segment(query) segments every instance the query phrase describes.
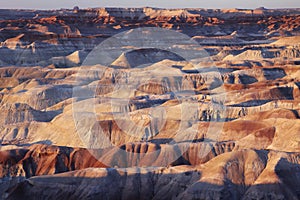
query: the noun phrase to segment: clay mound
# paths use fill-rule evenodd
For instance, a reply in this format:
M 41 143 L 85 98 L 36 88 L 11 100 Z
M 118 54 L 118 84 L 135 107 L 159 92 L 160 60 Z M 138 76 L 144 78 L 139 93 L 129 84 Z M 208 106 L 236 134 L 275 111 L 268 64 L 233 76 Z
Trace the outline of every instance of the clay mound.
M 5 78 L 0 78 L 0 88 L 11 88 L 16 86 L 19 85 L 20 82 L 19 81 L 17 78 L 9 77 L 3 77 Z
M 259 150 L 262 149 L 267 149 L 270 144 L 271 146 L 274 137 L 275 135 L 275 131 L 276 131 L 275 127 L 270 127 L 266 128 L 260 129 L 249 135 L 241 139 L 235 143 L 235 149 L 255 149 Z
M 105 154 L 98 159 L 106 165 L 110 166 L 121 167 L 121 168 L 139 166 L 173 166 L 189 164 L 190 165 L 196 165 L 204 163 L 217 156 L 226 152 L 231 152 L 235 145 L 233 142 L 217 142 L 213 144 L 206 142 L 193 143 L 191 144 L 184 142 L 173 144 L 171 140 L 169 144 L 154 144 L 155 140 L 150 143 L 129 143 L 110 150 Z
M 138 49 L 140 50 L 129 51 L 131 52 L 124 53 L 114 61 L 111 65 L 111 66 L 123 68 L 133 68 L 145 65 L 148 65 L 162 61 L 167 59 L 177 61 L 183 61 L 184 59 L 177 55 L 171 52 L 163 50 L 155 49 Z
M 223 60 L 256 60 L 260 60 L 273 58 L 275 57 L 274 53 L 267 50 L 248 50 L 244 52 L 235 56 L 230 55 L 224 58 Z
M 300 131 L 300 126 L 298 125 L 299 119 L 295 120 L 284 119 L 278 118 L 279 119 L 274 118 L 276 119 L 270 119 L 266 120 L 265 119 L 266 123 L 273 124 L 276 128 L 276 130 L 274 138 L 272 144 L 267 148 L 277 150 L 288 152 L 299 152 L 300 148 L 300 137 L 298 133 L 299 129 Z
M 294 174 L 299 173 L 296 166 L 300 166 L 298 162 L 292 161 L 293 158 L 299 156 L 298 154 L 289 155 L 282 153 L 270 152 L 267 156 L 266 152 L 246 150 L 247 151 L 241 151 L 223 154 L 216 158 L 205 164 L 201 174 L 201 178 L 200 181 L 193 184 L 182 194 L 183 198 L 204 198 L 213 199 L 222 197 L 242 199 L 251 199 L 251 194 L 257 198 L 274 198 L 278 197 L 287 198 L 295 198 L 299 197 L 299 193 L 297 189 L 292 191 L 288 188 L 295 187 L 290 185 L 298 182 L 299 181 L 289 182 L 286 178 L 286 173 L 290 172 Z M 239 176 L 234 175 L 240 173 L 244 174 L 244 178 L 240 179 Z M 295 173 L 290 171 L 296 169 Z M 224 182 L 228 182 L 225 187 Z M 243 166 L 239 165 L 243 162 Z M 213 164 L 218 163 L 218 166 Z
M 21 34 L 13 38 L 10 38 L 6 40 L 1 44 L 9 49 L 16 50 L 14 49 L 21 48 L 25 44 L 27 43 L 22 42 L 22 38 L 24 37 L 24 34 Z
M 83 63 L 84 60 L 88 54 L 89 53 L 83 50 L 79 50 L 81 51 L 76 51 L 66 56 L 56 57 L 51 58 L 48 63 L 54 64 L 57 68 L 64 68 L 78 66 Z
M 54 116 L 55 116 L 55 113 L 47 112 L 42 112 L 38 110 L 34 110 L 33 108 L 26 104 L 25 104 L 16 103 L 11 105 L 7 104 L 3 106 L 0 106 L 0 110 L 2 114 L 3 118 L 1 118 L 0 123 L 3 124 L 9 124 L 24 123 L 34 121 L 38 121 L 47 122 L 51 121 Z
M 86 56 L 87 56 L 87 52 L 83 51 L 76 51 L 66 57 L 69 61 L 75 64 L 79 64 L 82 63 Z
M 131 67 L 127 58 L 123 52 L 112 64 L 112 66 L 116 66 L 124 68 L 129 68 Z
M 265 111 L 249 115 L 246 116 L 242 119 L 247 120 L 251 120 L 256 121 L 273 118 L 279 118 L 292 119 L 296 119 L 298 118 L 298 114 L 294 112 L 296 111 L 291 110 L 278 108 L 278 109 L 271 110 L 269 111 Z
M 113 148 L 93 150 L 84 149 L 53 146 L 37 144 L 26 147 L 25 145 L 19 149 L 15 150 L 10 150 L 0 151 L 1 157 L 0 164 L 7 167 L 1 172 L 1 178 L 8 176 L 13 169 L 14 171 L 13 177 L 24 177 L 28 178 L 36 176 L 60 174 L 65 172 L 84 169 L 93 167 L 94 168 L 123 167 L 136 167 L 151 166 L 155 165 L 160 166 L 174 166 L 186 164 L 201 164 L 207 162 L 217 156 L 226 152 L 230 152 L 234 145 L 229 143 L 224 146 L 224 143 L 215 144 L 210 150 L 209 144 L 194 144 L 192 148 L 185 144 L 180 144 L 179 147 L 168 145 L 160 145 L 141 143 L 131 143 L 117 148 Z M 208 150 L 207 154 L 203 156 L 198 155 L 200 149 Z M 187 152 L 181 158 L 179 154 L 178 156 L 180 150 Z M 125 150 L 128 153 L 126 158 Z
M 220 141 L 237 140 L 242 139 L 242 138 L 247 136 L 252 133 L 264 128 L 266 128 L 269 126 L 259 121 L 238 120 L 236 120 L 234 121 L 228 122 L 224 124 L 223 130 L 219 138 Z
M 229 199 L 239 199 L 243 198 L 247 199 L 252 195 L 260 198 L 268 196 L 276 197 L 280 196 L 284 198 L 295 198 L 299 197 L 299 192 L 296 185 L 291 185 L 292 182 L 298 184 L 295 176 L 299 171 L 299 164 L 295 159 L 300 155 L 274 152 L 243 150 L 224 154 L 213 159 L 207 163 L 196 168 L 187 166 L 181 166 L 165 168 L 158 168 L 150 167 L 144 168 L 98 169 L 92 168 L 49 176 L 34 177 L 20 183 L 15 187 L 11 187 L 6 193 L 9 199 L 18 199 L 26 197 L 33 197 L 38 199 L 45 198 L 61 197 L 78 198 L 96 198 L 100 197 L 115 198 L 138 198 L 151 199 L 171 198 L 182 199 L 202 198 L 213 199 L 220 198 L 225 196 Z M 61 189 L 58 193 L 57 184 Z M 294 188 L 294 190 L 288 190 L 289 187 Z M 105 187 L 109 183 L 111 187 Z M 280 190 L 278 187 L 280 183 Z M 188 187 L 181 187 L 185 185 Z
M 16 169 L 17 174 L 13 176 L 18 176 L 29 177 L 43 175 L 52 175 L 52 174 L 81 169 L 84 169 L 90 167 L 107 167 L 97 160 L 89 151 L 85 149 L 61 147 L 55 146 L 51 146 L 40 144 L 36 144 L 30 146 L 26 148 L 15 150 L 9 150 L 1 152 L 2 157 L 1 162 L 2 166 L 4 164 L 8 165 L 8 169 L 2 172 L 2 177 L 8 176 L 11 169 Z M 101 151 L 98 152 L 101 153 Z
M 45 110 L 45 109 L 54 105 L 62 101 L 72 97 L 72 90 L 71 86 L 67 85 L 55 86 L 46 85 L 42 85 L 38 82 L 33 81 L 28 83 L 30 84 L 26 84 L 26 88 L 24 88 L 20 90 L 16 90 L 17 93 L 13 94 L 15 95 L 7 95 L 3 98 L 3 102 L 8 103 L 6 104 L 12 103 L 17 99 L 19 99 L 20 94 L 24 97 L 16 102 L 25 103 L 37 110 Z M 32 84 L 37 84 L 39 85 L 35 88 L 31 88 Z
M 272 45 L 285 46 L 289 46 L 300 45 L 300 36 L 294 36 L 292 37 L 285 37 L 281 38 L 276 41 L 270 44 Z
M 264 152 L 257 152 L 250 150 L 244 150 L 246 151 L 241 151 L 229 153 L 224 154 L 212 160 L 204 165 L 201 171 L 201 178 L 185 190 L 180 199 L 191 198 L 204 198 L 212 199 L 221 198 L 222 196 L 226 196 L 226 198 L 235 198 L 240 199 L 245 191 L 249 185 L 253 184 L 260 174 L 264 169 L 267 161 L 264 157 Z M 236 176 L 238 174 L 244 174 L 243 178 Z M 257 167 L 253 168 L 253 164 Z M 225 186 L 224 182 L 227 182 L 226 186 Z
M 300 184 L 298 179 L 294 176 L 289 176 L 289 174 L 295 174 L 299 173 L 299 162 L 295 162 L 295 158 L 299 158 L 299 154 L 291 154 L 270 152 L 268 156 L 268 162 L 265 168 L 255 182 L 247 191 L 244 196 L 244 199 L 259 198 L 274 198 L 295 199 L 299 198 L 300 194 L 299 189 L 295 187 Z

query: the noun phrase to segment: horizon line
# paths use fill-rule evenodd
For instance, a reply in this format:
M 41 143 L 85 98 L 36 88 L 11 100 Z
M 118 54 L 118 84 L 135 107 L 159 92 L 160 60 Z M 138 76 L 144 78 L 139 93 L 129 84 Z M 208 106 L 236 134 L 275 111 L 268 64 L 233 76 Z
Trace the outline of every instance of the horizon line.
M 273 8 L 261 6 L 256 8 L 244 7 L 232 7 L 224 8 L 226 7 L 220 8 L 215 8 L 195 7 L 172 7 L 168 8 L 166 7 L 162 7 L 142 6 L 132 7 L 118 6 L 114 6 L 94 7 L 82 7 L 78 6 L 80 10 L 92 9 L 107 8 L 114 8 L 133 9 L 149 8 L 158 9 L 170 10 L 179 9 L 196 9 L 215 10 L 228 10 L 232 9 L 243 10 L 254 10 L 259 9 L 274 10 L 293 9 L 300 9 L 300 7 L 275 7 Z M 76 5 L 71 8 L 72 7 L 49 8 L 9 8 L 11 7 L 4 8 L 0 8 L 0 10 L 50 10 L 73 10 L 76 6 Z

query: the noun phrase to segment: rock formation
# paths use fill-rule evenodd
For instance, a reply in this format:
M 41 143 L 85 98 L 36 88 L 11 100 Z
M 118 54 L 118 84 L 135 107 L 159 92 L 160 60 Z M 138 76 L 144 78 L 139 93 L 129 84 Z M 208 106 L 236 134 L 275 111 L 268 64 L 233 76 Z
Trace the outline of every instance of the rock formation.
M 300 199 L 300 89 L 300 41 L 299 37 L 300 13 L 299 9 L 187 9 L 131 8 L 100 8 L 80 9 L 74 6 L 74 9 L 48 10 L 0 10 L 0 181 L 0 199 L 225 199 Z M 175 34 L 149 40 L 133 34 L 135 29 L 145 27 L 149 30 L 161 30 L 172 31 L 189 40 L 184 40 Z M 136 44 L 145 44 L 141 49 L 130 43 L 131 33 Z M 124 41 L 115 42 L 112 38 L 117 38 L 124 34 Z M 93 54 L 98 49 L 103 54 Z M 104 41 L 106 49 L 100 45 Z

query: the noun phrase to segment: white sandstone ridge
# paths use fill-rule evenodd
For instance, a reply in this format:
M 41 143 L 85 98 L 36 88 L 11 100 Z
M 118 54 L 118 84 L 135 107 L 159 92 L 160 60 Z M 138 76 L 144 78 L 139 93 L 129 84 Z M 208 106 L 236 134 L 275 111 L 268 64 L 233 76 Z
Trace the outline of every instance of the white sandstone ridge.
M 278 40 L 270 44 L 270 45 L 281 46 L 296 46 L 294 45 L 300 46 L 300 36 L 293 36 L 291 37 L 285 37 L 281 38 Z
M 76 9 L 43 10 L 16 10 L 0 9 L 0 19 L 6 20 L 7 19 L 12 19 L 16 20 L 21 18 L 26 19 L 30 19 L 32 18 L 37 19 L 45 17 L 62 16 L 76 16 L 78 15 L 90 17 L 106 17 L 110 16 L 119 18 L 140 19 L 149 18 L 172 17 L 198 17 L 202 16 L 207 17 L 214 17 L 226 19 L 231 18 L 241 17 L 258 16 L 265 16 L 292 15 L 300 15 L 300 8 L 286 9 L 268 9 L 264 8 L 248 9 L 240 9 L 236 8 L 226 9 L 213 9 L 195 8 L 173 9 L 154 8 L 150 7 L 134 8 L 116 8 L 111 7 L 107 8 L 100 7 L 98 8 Z
M 15 37 L 11 38 L 10 38 L 6 40 L 5 41 L 0 43 L 1 46 L 6 47 L 9 49 L 15 50 L 17 48 L 25 45 L 24 42 L 23 43 L 21 39 L 24 37 L 24 34 L 21 34 Z
M 136 19 L 140 20 L 146 18 L 174 17 L 181 17 L 183 18 L 204 16 L 209 17 L 217 17 L 228 18 L 249 15 L 265 15 L 274 16 L 280 13 L 288 13 L 299 14 L 300 12 L 298 9 L 286 9 L 271 10 L 263 8 L 251 9 L 236 9 L 238 8 L 230 9 L 205 9 L 201 8 L 191 9 L 169 9 L 157 8 L 146 7 L 142 8 L 98 8 L 97 11 L 98 15 L 104 17 L 110 16 L 120 18 L 125 18 Z
M 241 53 L 236 55 L 230 54 L 228 55 L 223 59 L 224 61 L 229 60 L 254 60 L 273 59 L 295 59 L 299 58 L 300 54 L 300 47 L 294 46 L 295 47 L 289 46 L 288 46 L 284 48 L 286 49 L 273 49 L 261 48 L 257 50 L 254 50 L 250 49 L 245 51 Z M 279 39 L 279 43 L 275 43 L 278 44 L 280 44 L 280 40 Z M 285 41 L 284 39 L 283 42 Z
M 119 18 L 125 18 L 136 19 L 140 20 L 146 18 L 169 17 L 171 17 L 178 16 L 186 18 L 192 16 L 199 16 L 199 14 L 193 14 L 188 11 L 190 10 L 184 9 L 163 9 L 146 7 L 144 8 L 100 8 L 98 11 L 98 15 L 108 17 L 106 16 L 111 16 Z

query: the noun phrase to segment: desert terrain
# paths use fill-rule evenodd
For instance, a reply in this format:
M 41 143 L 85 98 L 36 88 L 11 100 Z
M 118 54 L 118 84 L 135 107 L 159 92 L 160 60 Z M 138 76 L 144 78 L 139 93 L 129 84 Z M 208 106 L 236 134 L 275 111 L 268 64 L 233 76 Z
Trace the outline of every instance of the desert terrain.
M 43 10 L 0 10 L 0 199 L 245 199 L 300 199 L 300 9 L 163 9 L 147 8 L 106 8 Z

